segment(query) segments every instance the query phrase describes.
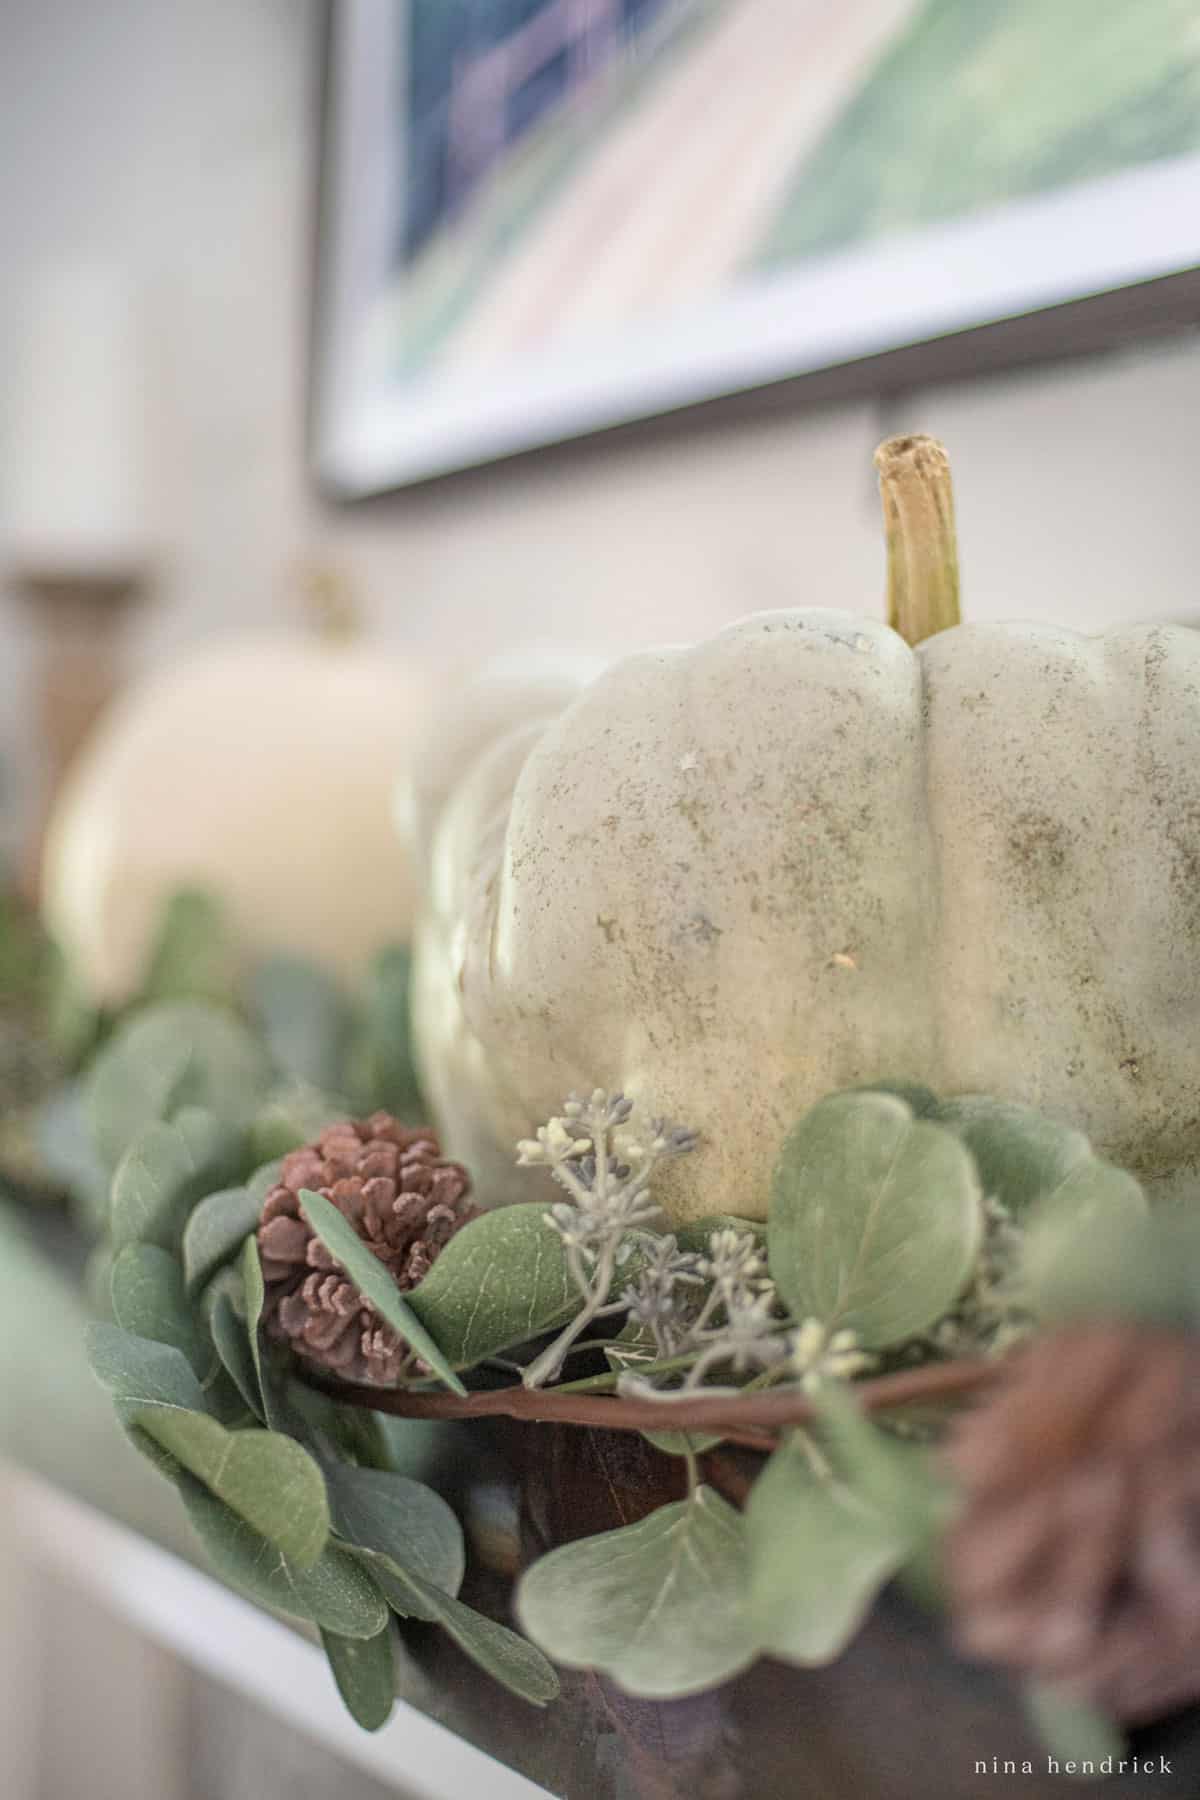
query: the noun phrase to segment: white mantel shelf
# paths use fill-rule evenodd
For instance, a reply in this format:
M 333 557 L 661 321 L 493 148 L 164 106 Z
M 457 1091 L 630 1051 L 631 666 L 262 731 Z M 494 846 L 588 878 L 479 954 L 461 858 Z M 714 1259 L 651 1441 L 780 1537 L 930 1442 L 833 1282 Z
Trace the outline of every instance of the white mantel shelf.
M 172 1554 L 33 1475 L 0 1462 L 0 1517 L 8 1523 L 9 1547 L 22 1561 L 86 1592 L 105 1609 L 197 1669 L 289 1723 L 336 1756 L 392 1788 L 404 1800 L 555 1800 L 548 1791 L 483 1753 L 407 1702 L 398 1700 L 391 1721 L 376 1734 L 362 1732 L 343 1709 L 323 1655 L 313 1644 Z

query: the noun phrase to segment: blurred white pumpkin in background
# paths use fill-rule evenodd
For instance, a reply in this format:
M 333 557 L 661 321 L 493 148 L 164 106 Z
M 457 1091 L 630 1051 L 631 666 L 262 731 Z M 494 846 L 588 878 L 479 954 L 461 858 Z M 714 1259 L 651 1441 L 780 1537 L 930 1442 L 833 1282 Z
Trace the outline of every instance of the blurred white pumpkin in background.
M 393 794 L 408 762 L 428 700 L 428 684 L 409 662 L 363 641 L 309 641 L 259 635 L 223 640 L 130 686 L 105 715 L 64 781 L 49 822 L 42 872 L 43 916 L 94 999 L 113 1006 L 136 989 L 168 896 L 182 886 L 206 888 L 220 900 L 244 952 L 291 950 L 352 976 L 381 944 L 407 939 L 415 906 L 410 859 L 392 824 Z

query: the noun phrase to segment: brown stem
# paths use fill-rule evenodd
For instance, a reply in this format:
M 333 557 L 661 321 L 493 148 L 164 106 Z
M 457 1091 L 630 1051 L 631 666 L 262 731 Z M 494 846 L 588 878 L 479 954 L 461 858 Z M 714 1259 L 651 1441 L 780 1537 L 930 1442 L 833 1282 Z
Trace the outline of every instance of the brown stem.
M 949 461 L 944 447 L 932 437 L 912 435 L 886 439 L 875 452 L 887 541 L 888 622 L 911 646 L 961 622 L 958 563 L 953 494 Z
M 425 1419 L 463 1419 L 493 1417 L 620 1430 L 720 1430 L 726 1439 L 760 1449 L 771 1447 L 767 1434 L 812 1420 L 815 1408 L 812 1398 L 795 1390 L 736 1395 L 716 1394 L 684 1399 L 655 1401 L 509 1387 L 459 1396 L 448 1393 L 377 1389 L 308 1376 L 309 1380 L 337 1400 L 402 1417 Z M 1000 1362 L 963 1359 L 894 1373 L 856 1384 L 854 1391 L 866 1411 L 876 1412 L 917 1402 L 960 1399 L 979 1392 L 996 1381 L 1005 1370 Z

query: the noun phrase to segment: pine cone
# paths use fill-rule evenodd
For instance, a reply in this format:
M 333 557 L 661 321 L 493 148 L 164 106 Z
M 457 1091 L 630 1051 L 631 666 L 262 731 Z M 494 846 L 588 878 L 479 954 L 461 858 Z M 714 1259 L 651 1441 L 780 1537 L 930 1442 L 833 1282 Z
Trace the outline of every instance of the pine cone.
M 342 1273 L 341 1267 L 311 1230 L 298 1199 L 302 1188 L 319 1192 L 336 1205 L 370 1249 L 385 1263 L 401 1289 L 416 1287 L 452 1235 L 479 1213 L 469 1200 L 470 1178 L 460 1164 L 444 1161 L 435 1135 L 427 1129 L 408 1129 L 380 1111 L 364 1121 L 339 1122 L 325 1129 L 314 1143 L 283 1158 L 280 1183 L 267 1194 L 257 1234 L 266 1292 L 263 1321 L 268 1334 L 287 1343 L 310 1365 L 333 1372 L 349 1382 L 388 1386 L 420 1368 L 403 1338 L 387 1324 Z
M 947 1560 L 959 1642 L 965 1651 L 1054 1683 L 1129 1723 L 1143 1722 L 1200 1698 L 1200 1340 L 1193 1334 L 1125 1325 L 1065 1329 L 1040 1339 L 1018 1360 L 1009 1386 L 961 1423 L 950 1446 L 950 1461 L 965 1490 L 965 1507 L 947 1542 Z

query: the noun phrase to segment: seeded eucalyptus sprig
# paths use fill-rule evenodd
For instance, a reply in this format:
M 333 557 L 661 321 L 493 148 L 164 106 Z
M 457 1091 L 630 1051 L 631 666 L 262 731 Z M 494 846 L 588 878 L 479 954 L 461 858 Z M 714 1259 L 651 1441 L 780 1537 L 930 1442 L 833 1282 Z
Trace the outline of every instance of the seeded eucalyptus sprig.
M 524 1371 L 524 1385 L 533 1389 L 557 1378 L 570 1348 L 593 1321 L 627 1309 L 625 1299 L 609 1300 L 621 1256 L 630 1254 L 630 1234 L 662 1216 L 649 1191 L 654 1172 L 667 1160 L 695 1149 L 698 1140 L 695 1132 L 652 1120 L 647 1142 L 627 1131 L 634 1104 L 624 1096 L 596 1088 L 587 1101 L 569 1098 L 561 1113 L 539 1129 L 536 1138 L 518 1144 L 518 1162 L 523 1166 L 545 1166 L 569 1197 L 548 1210 L 545 1221 L 561 1238 L 570 1274 L 584 1302 L 575 1317 L 547 1349 Z

